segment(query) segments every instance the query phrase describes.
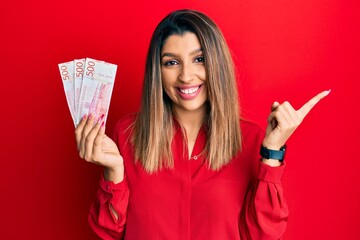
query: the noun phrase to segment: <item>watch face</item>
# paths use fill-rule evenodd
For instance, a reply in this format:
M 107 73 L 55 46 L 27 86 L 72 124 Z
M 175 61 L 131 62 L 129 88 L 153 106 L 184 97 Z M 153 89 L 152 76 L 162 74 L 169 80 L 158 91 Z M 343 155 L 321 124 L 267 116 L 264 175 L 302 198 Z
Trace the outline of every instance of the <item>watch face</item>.
M 280 161 L 283 161 L 285 157 L 286 150 L 287 146 L 285 144 L 283 147 L 282 146 L 280 150 L 283 152 L 282 160 Z

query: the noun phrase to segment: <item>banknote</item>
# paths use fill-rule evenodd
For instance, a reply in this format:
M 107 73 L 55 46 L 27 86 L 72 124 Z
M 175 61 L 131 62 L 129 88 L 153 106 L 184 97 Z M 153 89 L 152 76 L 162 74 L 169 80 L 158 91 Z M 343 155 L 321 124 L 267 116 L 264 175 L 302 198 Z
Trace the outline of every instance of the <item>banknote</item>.
M 81 119 L 86 114 L 91 114 L 96 118 L 104 115 L 104 121 L 106 122 L 116 74 L 117 65 L 90 58 L 77 59 L 69 62 L 59 64 L 59 68 L 63 83 L 67 101 L 75 126 L 77 126 Z
M 83 77 L 85 66 L 85 58 L 81 58 L 83 59 L 75 59 L 74 62 L 74 79 L 75 97 L 75 111 L 77 114 L 78 110 L 79 102 L 80 97 L 81 87 Z M 75 122 L 78 123 L 77 115 L 76 113 L 76 117 Z
M 67 102 L 71 115 L 73 121 L 75 126 L 77 125 L 76 122 L 76 114 L 77 116 L 75 109 L 75 98 L 74 77 L 74 61 L 70 61 L 64 63 L 58 64 L 59 69 L 62 80 L 66 98 Z

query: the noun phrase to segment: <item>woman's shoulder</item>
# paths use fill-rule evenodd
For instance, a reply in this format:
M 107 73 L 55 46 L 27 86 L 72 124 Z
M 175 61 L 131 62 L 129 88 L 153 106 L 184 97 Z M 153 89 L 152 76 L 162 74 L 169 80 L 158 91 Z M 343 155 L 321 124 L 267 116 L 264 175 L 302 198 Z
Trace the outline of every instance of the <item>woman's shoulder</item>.
M 117 122 L 115 126 L 115 128 L 119 128 L 128 127 L 128 126 L 133 124 L 134 123 L 137 116 L 137 114 L 135 113 L 130 113 L 132 114 L 127 114 L 121 117 Z
M 114 130 L 114 138 L 118 138 L 118 137 L 126 135 L 129 136 L 133 127 L 137 114 L 133 113 L 134 114 L 128 114 L 120 118 L 115 125 Z
M 244 149 L 245 148 L 251 148 L 260 144 L 261 144 L 262 141 L 265 135 L 265 133 L 264 129 L 260 127 L 257 123 L 248 120 L 242 119 L 241 118 L 240 124 L 241 128 L 241 132 L 243 144 Z
M 256 123 L 246 119 L 241 119 L 240 121 L 240 125 L 242 133 L 243 134 L 252 134 L 264 132 L 263 128 L 262 128 Z

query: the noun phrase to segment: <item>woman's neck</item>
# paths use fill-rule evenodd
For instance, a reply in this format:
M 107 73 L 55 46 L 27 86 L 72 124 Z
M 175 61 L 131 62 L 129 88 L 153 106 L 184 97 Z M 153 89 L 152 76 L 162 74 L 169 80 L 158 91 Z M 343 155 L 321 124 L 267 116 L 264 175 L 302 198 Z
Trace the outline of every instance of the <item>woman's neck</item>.
M 203 124 L 205 118 L 206 112 L 206 107 L 192 111 L 189 111 L 177 108 L 174 108 L 173 111 L 175 118 L 186 131 L 188 135 L 193 135 L 190 133 L 196 132 L 196 134 Z
M 191 159 L 193 149 L 200 129 L 204 122 L 204 121 L 206 114 L 206 108 L 204 107 L 205 108 L 198 109 L 194 111 L 188 111 L 180 109 L 173 109 L 173 113 L 174 113 L 176 119 L 184 129 L 185 131 L 187 143 L 188 155 L 189 159 Z

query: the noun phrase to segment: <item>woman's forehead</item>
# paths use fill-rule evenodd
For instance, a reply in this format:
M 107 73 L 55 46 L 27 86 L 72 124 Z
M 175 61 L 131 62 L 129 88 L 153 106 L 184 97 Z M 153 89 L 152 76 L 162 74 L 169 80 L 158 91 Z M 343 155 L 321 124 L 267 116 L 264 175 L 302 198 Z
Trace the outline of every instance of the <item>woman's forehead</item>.
M 181 35 L 177 34 L 170 35 L 165 41 L 161 52 L 163 56 L 164 53 L 181 54 L 193 54 L 197 52 L 201 51 L 201 45 L 199 40 L 196 34 L 189 32 L 185 32 L 185 33 Z

